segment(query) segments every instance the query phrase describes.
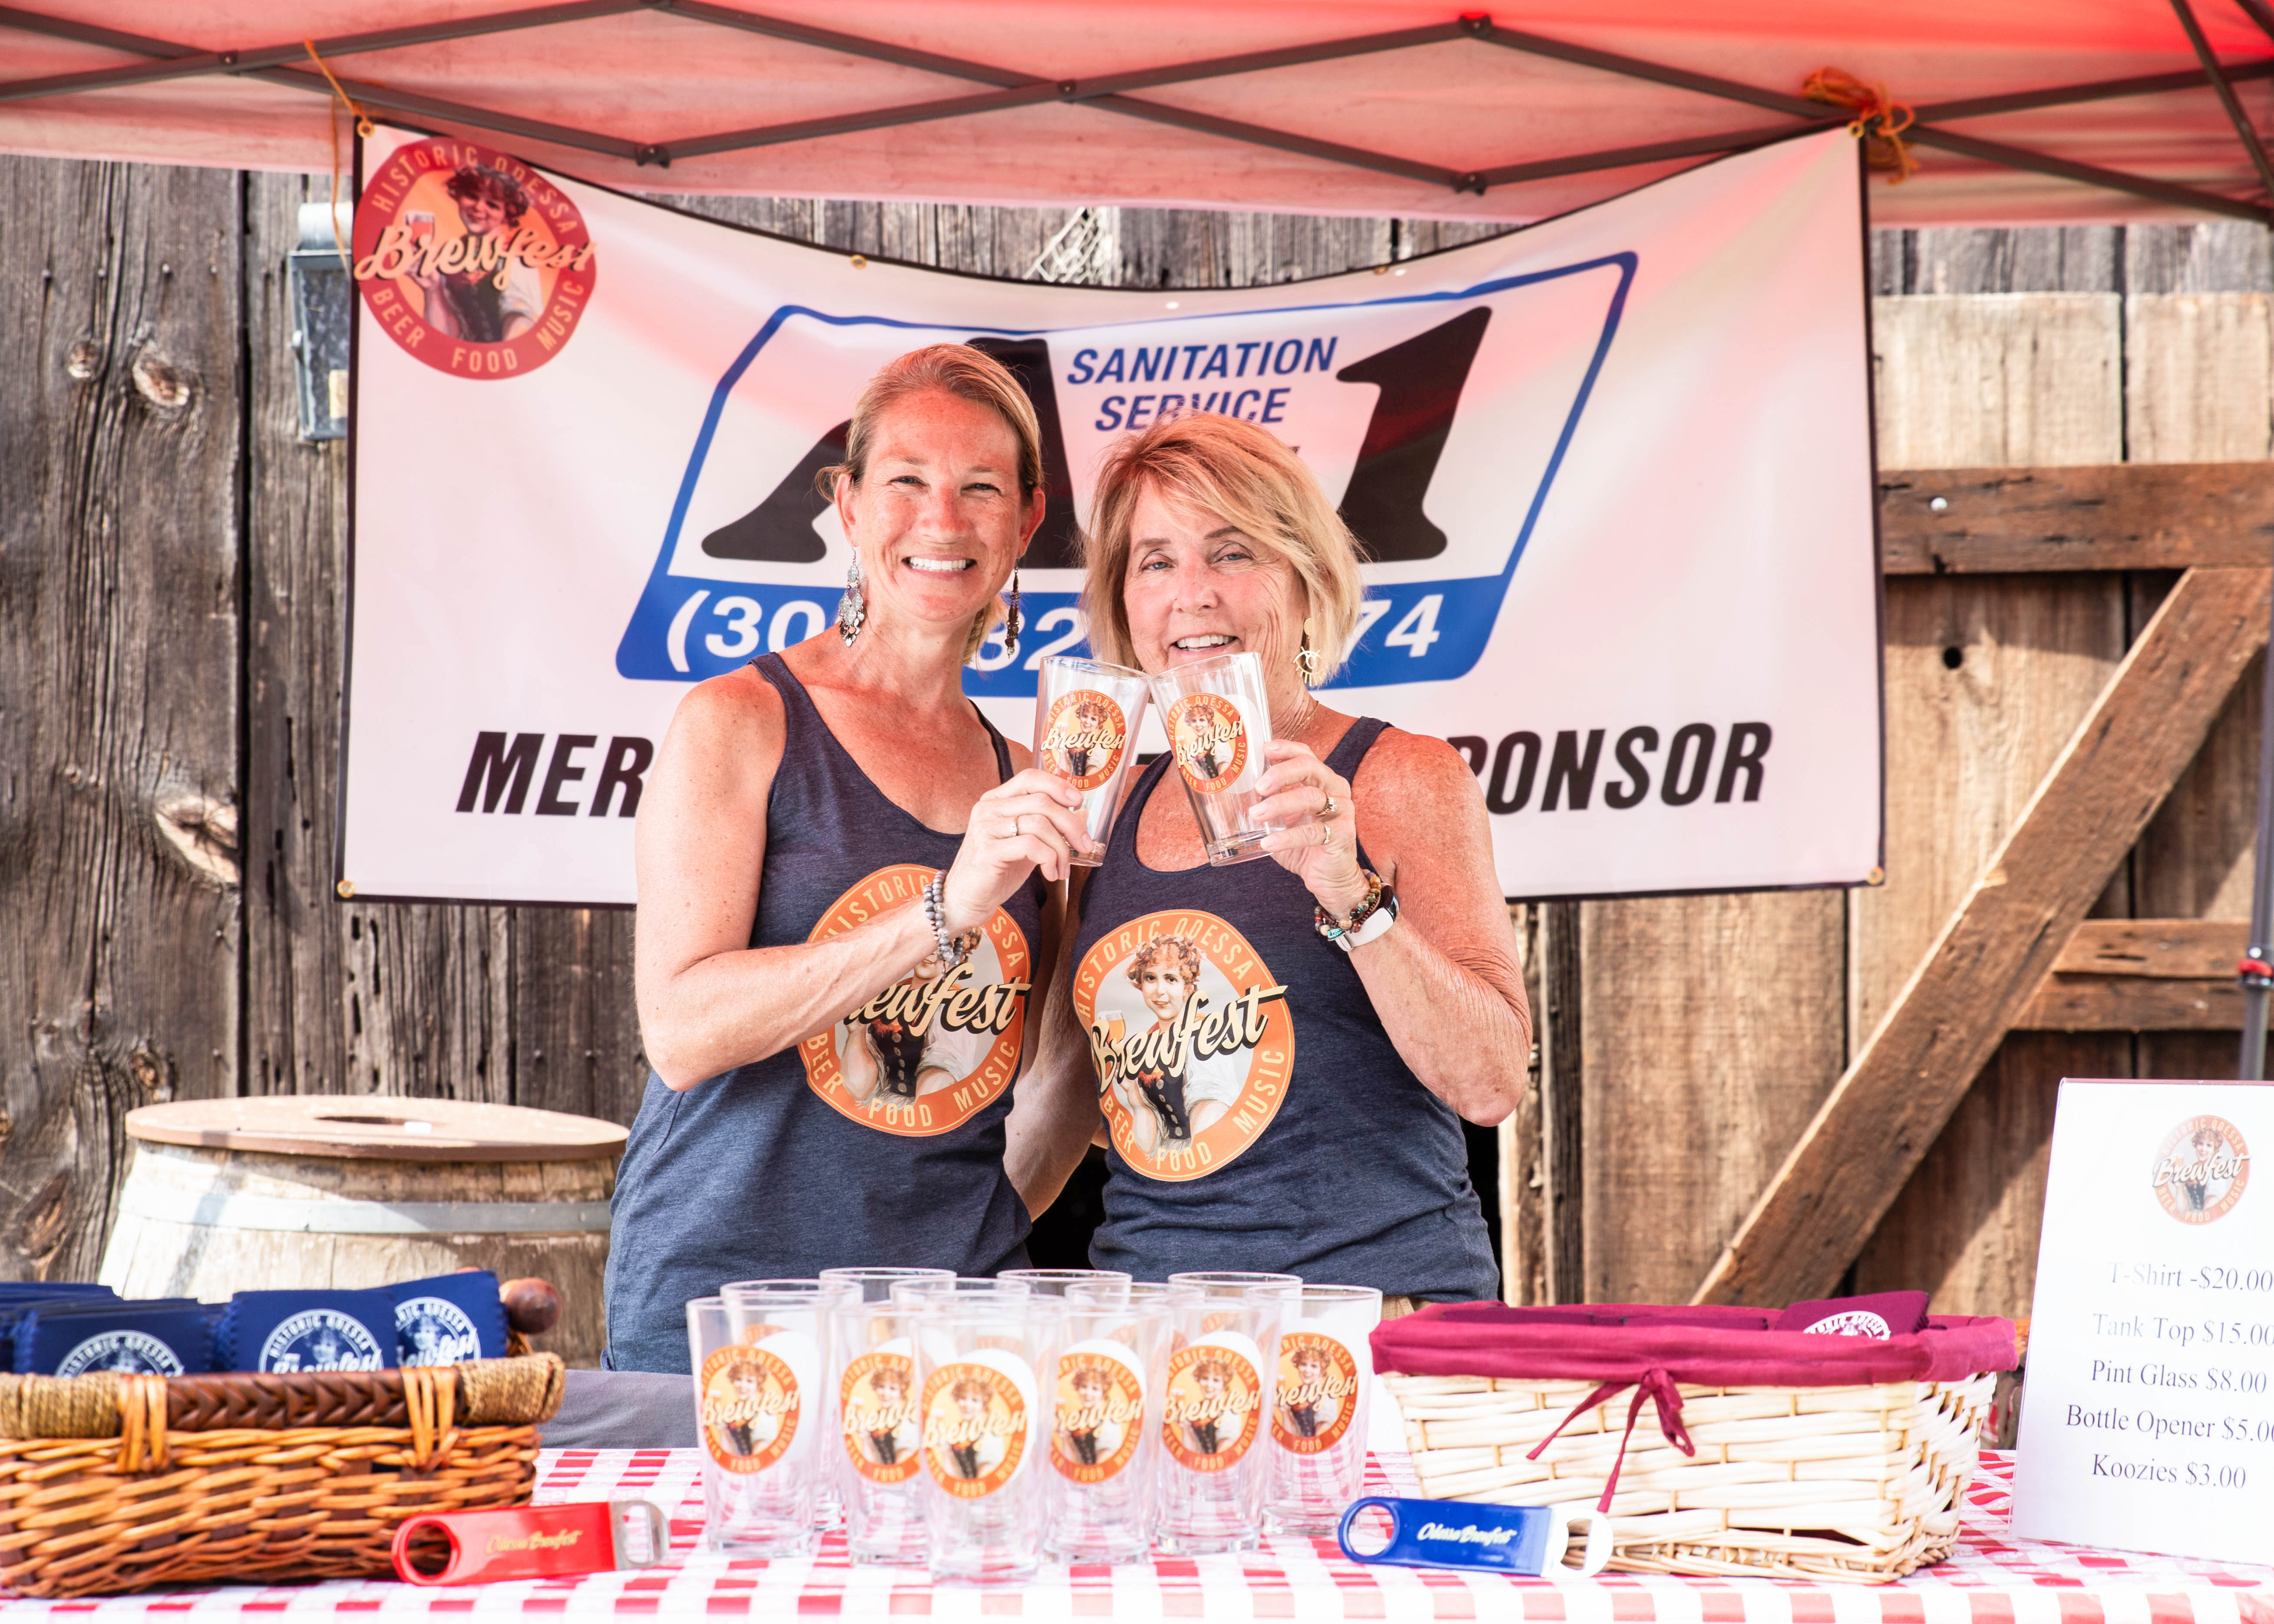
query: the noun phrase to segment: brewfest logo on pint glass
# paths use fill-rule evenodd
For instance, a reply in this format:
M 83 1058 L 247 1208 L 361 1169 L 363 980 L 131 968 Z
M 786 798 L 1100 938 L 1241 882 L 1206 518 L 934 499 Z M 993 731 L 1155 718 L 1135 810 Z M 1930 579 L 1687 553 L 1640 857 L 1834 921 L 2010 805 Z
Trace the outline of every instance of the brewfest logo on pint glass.
M 1240 1351 L 1205 1339 L 1174 1351 L 1170 1359 L 1163 1410 L 1163 1440 L 1171 1456 L 1186 1469 L 1205 1474 L 1223 1470 L 1237 1463 L 1252 1446 L 1259 1432 L 1261 1383 L 1255 1365 Z
M 2200 1115 L 2183 1121 L 2168 1134 L 2156 1154 L 2151 1170 L 2151 1184 L 2159 1203 L 2168 1214 L 2183 1223 L 2205 1224 L 2223 1217 L 2237 1205 L 2248 1184 L 2249 1152 L 2237 1126 L 2218 1116 Z
M 1100 1484 L 1121 1472 L 1133 1457 L 1141 1440 L 1143 1415 L 1142 1390 L 1136 1371 L 1126 1359 L 1103 1351 L 1065 1353 L 1060 1360 L 1050 1460 L 1058 1472 L 1072 1482 L 1086 1485 Z
M 864 1479 L 882 1485 L 907 1482 L 919 1469 L 921 1417 L 915 1401 L 912 1361 L 907 1354 L 879 1351 L 859 1356 L 847 1364 L 840 1384 L 840 1411 L 845 1447 L 853 1470 Z
M 1160 1180 L 1180 1181 L 1201 1177 L 1234 1160 L 1260 1136 L 1278 1111 L 1291 1070 L 1294 1040 L 1286 993 L 1244 937 L 1224 920 L 1209 914 L 1179 910 L 1146 915 L 1096 941 L 1077 968 L 1072 996 L 1088 1038 L 1104 1114 L 1116 1150 L 1133 1170 Z
M 1355 1412 L 1359 1381 L 1358 1365 L 1350 1350 L 1337 1337 L 1313 1332 L 1291 1332 L 1281 1335 L 1273 1427 L 1274 1440 L 1282 1447 L 1294 1454 L 1318 1454 L 1334 1447 L 1349 1430 Z
M 713 1458 L 730 1473 L 747 1474 L 762 1471 L 779 1460 L 794 1442 L 799 1422 L 801 1394 L 790 1364 L 766 1350 L 738 1344 L 718 1350 L 704 1360 L 700 1376 L 701 1415 L 704 1443 Z
M 910 978 L 884 990 L 841 1022 L 800 1045 L 811 1089 L 848 1118 L 882 1131 L 912 1137 L 952 1131 L 1003 1094 L 1016 1071 L 1031 980 L 1029 944 L 1011 914 L 998 906 L 966 962 L 947 972 L 928 959 Z M 915 863 L 877 869 L 840 897 L 812 929 L 809 942 L 840 934 L 885 912 L 919 901 L 933 870 Z
M 568 341 L 589 304 L 596 280 L 595 249 L 579 208 L 538 170 L 493 149 L 453 138 L 405 145 L 387 159 L 365 185 L 354 212 L 352 273 L 375 322 L 412 357 L 454 376 L 487 380 L 517 377 L 544 365 Z
M 1119 706 L 1109 695 L 1093 689 L 1079 689 L 1061 695 L 1051 706 L 1045 732 L 1043 766 L 1069 781 L 1074 788 L 1087 792 L 1109 781 L 1122 758 L 1126 741 L 1126 721 Z
M 1163 719 L 1177 768 L 1193 790 L 1203 794 L 1220 793 L 1238 780 L 1248 757 L 1248 733 L 1239 710 L 1230 699 L 1207 691 L 1186 694 L 1170 705 Z
M 975 1500 L 993 1493 L 1015 1476 L 1025 1451 L 1028 1421 L 1026 1398 L 1009 1374 L 976 1362 L 956 1362 L 931 1372 L 923 1393 L 923 1444 L 933 1479 L 953 1497 Z

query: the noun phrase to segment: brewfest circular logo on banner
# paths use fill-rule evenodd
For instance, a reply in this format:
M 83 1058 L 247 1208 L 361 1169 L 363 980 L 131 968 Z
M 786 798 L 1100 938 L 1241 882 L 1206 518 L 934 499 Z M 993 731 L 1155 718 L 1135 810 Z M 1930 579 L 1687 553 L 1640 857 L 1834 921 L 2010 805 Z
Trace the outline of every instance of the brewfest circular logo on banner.
M 912 1361 L 906 1353 L 878 1351 L 858 1356 L 847 1364 L 840 1383 L 840 1412 L 845 1448 L 855 1472 L 869 1481 L 889 1485 L 907 1482 L 920 1468 L 920 1415 L 915 1401 Z
M 576 204 L 531 167 L 503 153 L 458 139 L 440 139 L 406 145 L 387 159 L 366 184 L 354 212 L 352 273 L 375 322 L 406 352 L 440 371 L 468 379 L 497 380 L 519 376 L 544 365 L 568 342 L 589 304 L 596 279 L 595 246 Z
M 1089 1041 L 1103 1111 L 1116 1150 L 1133 1169 L 1156 1179 L 1178 1181 L 1201 1177 L 1236 1159 L 1268 1126 L 1280 1107 L 1292 1064 L 1294 1037 L 1285 992 L 1240 933 L 1214 914 L 1180 910 L 1147 914 L 1096 940 L 1076 969 L 1072 996 Z
M 1126 742 L 1126 720 L 1120 708 L 1107 694 L 1093 689 L 1079 689 L 1061 695 L 1053 703 L 1047 719 L 1043 752 L 1044 767 L 1049 771 L 1069 780 L 1074 788 L 1087 792 L 1108 782 L 1119 764 Z
M 1334 1447 L 1350 1430 L 1356 1410 L 1359 1373 L 1352 1353 L 1337 1337 L 1313 1332 L 1288 1332 L 1281 1335 L 1273 1424 L 1274 1439 L 1280 1447 L 1294 1454 L 1318 1454 Z
M 2225 1216 L 2239 1202 L 2248 1184 L 2249 1152 L 2238 1127 L 2218 1116 L 2203 1115 L 2188 1118 L 2172 1130 L 2158 1148 L 2152 1165 L 2151 1185 L 2161 1206 L 2170 1215 L 2187 1224 L 2205 1224 Z
M 1141 1440 L 1143 1417 L 1142 1386 L 1138 1372 L 1125 1350 L 1068 1350 L 1060 1359 L 1051 1454 L 1052 1464 L 1064 1477 L 1083 1485 L 1101 1483 L 1120 1473 L 1133 1457 Z
M 794 1441 L 800 1415 L 800 1387 L 790 1364 L 773 1353 L 760 1348 L 737 1345 L 718 1350 L 704 1360 L 699 1386 L 704 1440 L 712 1457 L 727 1471 L 746 1475 L 764 1470 L 779 1460 Z
M 1028 1421 L 1027 1399 L 1013 1379 L 1003 1372 L 976 1362 L 956 1362 L 931 1372 L 923 1393 L 923 1444 L 932 1477 L 949 1495 L 964 1499 L 983 1498 L 1002 1487 L 1016 1474 L 1025 1450 Z
M 1259 1434 L 1261 1385 L 1256 1365 L 1245 1350 L 1229 1345 L 1233 1337 L 1219 1334 L 1176 1350 L 1170 1358 L 1163 1410 L 1163 1439 L 1170 1454 L 1185 1468 L 1202 1474 L 1221 1471 L 1239 1462 Z
M 1230 699 L 1214 693 L 1196 692 L 1185 695 L 1169 706 L 1163 720 L 1175 763 L 1187 783 L 1199 793 L 1221 793 L 1239 778 L 1248 756 L 1248 733 L 1239 710 Z
M 952 1131 L 1004 1094 L 1018 1068 L 1031 974 L 1030 949 L 1021 929 L 1006 910 L 998 907 L 967 961 L 945 974 L 929 959 L 911 977 L 885 989 L 843 1021 L 802 1043 L 800 1050 L 810 1087 L 841 1114 L 864 1125 L 906 1136 L 927 1136 Z M 817 942 L 850 929 L 883 913 L 919 901 L 933 870 L 922 865 L 900 864 L 876 870 L 837 898 L 814 928 L 808 940 Z

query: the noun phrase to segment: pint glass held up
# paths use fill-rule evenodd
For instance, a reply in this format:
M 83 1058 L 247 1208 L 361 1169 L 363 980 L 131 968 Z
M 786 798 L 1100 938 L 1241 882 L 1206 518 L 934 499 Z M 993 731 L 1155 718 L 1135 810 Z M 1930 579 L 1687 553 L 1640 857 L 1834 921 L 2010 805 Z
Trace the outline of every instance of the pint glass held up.
M 1275 828 L 1254 821 L 1250 815 L 1261 797 L 1254 787 L 1265 766 L 1264 748 L 1272 736 L 1261 662 L 1255 653 L 1245 651 L 1171 667 L 1150 679 L 1173 763 L 1186 787 L 1212 865 L 1225 866 L 1267 855 L 1261 843 Z
M 1098 867 L 1134 753 L 1136 735 L 1148 696 L 1148 679 L 1141 672 L 1090 659 L 1056 656 L 1043 660 L 1038 680 L 1034 752 L 1035 764 L 1065 779 L 1083 794 L 1081 813 L 1094 850 L 1073 852 L 1072 861 L 1078 866 Z

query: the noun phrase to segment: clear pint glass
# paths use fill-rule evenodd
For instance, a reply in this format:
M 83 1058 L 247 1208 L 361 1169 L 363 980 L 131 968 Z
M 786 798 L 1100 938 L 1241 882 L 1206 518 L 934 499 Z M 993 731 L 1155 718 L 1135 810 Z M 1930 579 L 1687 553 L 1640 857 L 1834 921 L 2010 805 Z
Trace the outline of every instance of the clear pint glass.
M 1313 1536 L 1333 1534 L 1347 1505 L 1362 1492 L 1372 1375 L 1369 1335 L 1381 1318 L 1381 1293 L 1373 1288 L 1305 1284 L 1298 1305 L 1281 1323 L 1271 1429 L 1274 1477 L 1268 1508 L 1273 1532 Z
M 830 1309 L 832 1391 L 836 1396 L 841 1445 L 835 1464 L 851 1560 L 856 1563 L 922 1565 L 928 1558 L 929 1538 L 922 1493 L 921 1430 L 915 1367 L 915 1307 L 888 1300 L 842 1301 Z
M 1038 680 L 1034 748 L 1035 763 L 1066 780 L 1083 795 L 1081 814 L 1095 850 L 1072 852 L 1072 861 L 1080 866 L 1099 866 L 1119 801 L 1122 785 L 1135 755 L 1135 739 L 1148 693 L 1148 680 L 1142 672 L 1088 659 L 1053 655 L 1042 662 Z
M 1006 1292 L 934 1293 L 914 1316 L 930 1573 L 935 1581 L 1011 1585 L 1031 1580 L 1038 1568 L 1052 1471 L 1047 1460 L 1051 1412 L 1044 1382 L 1055 1372 L 1066 1307 L 1061 1299 Z
M 1116 1283 L 1127 1284 L 1132 1278 L 1126 1271 L 1065 1268 L 1029 1268 L 1005 1271 L 998 1279 L 1023 1283 L 1035 1295 L 1063 1297 L 1077 1285 L 1086 1288 Z
M 943 1297 L 953 1303 L 1030 1295 L 1030 1289 L 1024 1282 L 998 1277 L 961 1277 L 943 1274 L 939 1275 L 892 1282 L 889 1292 L 890 1300 L 912 1305 L 925 1305 Z
M 1185 785 L 1212 865 L 1225 866 L 1266 855 L 1261 842 L 1275 830 L 1254 821 L 1249 814 L 1260 797 L 1254 787 L 1266 763 L 1263 750 L 1272 735 L 1260 658 L 1245 651 L 1171 667 L 1150 679 L 1176 769 Z
M 1291 1314 L 1300 1282 L 1289 1275 L 1195 1274 L 1173 1276 L 1171 1284 L 1196 1286 L 1201 1299 L 1172 1310 L 1173 1334 L 1163 1387 L 1161 1439 L 1163 1450 L 1156 1488 L 1156 1545 L 1178 1554 L 1237 1551 L 1255 1547 L 1262 1532 L 1273 1461 L 1266 1435 L 1273 1402 L 1279 1325 Z
M 853 1285 L 855 1300 L 878 1302 L 891 1300 L 892 1286 L 902 1282 L 926 1280 L 953 1280 L 953 1271 L 943 1268 L 868 1267 L 822 1269 L 818 1277 L 822 1282 Z
M 1069 1287 L 1065 1296 L 1067 1324 L 1058 1361 L 1050 1459 L 1057 1478 L 1044 1551 L 1055 1560 L 1115 1563 L 1142 1560 L 1151 1543 L 1154 1485 L 1161 1454 L 1160 1409 L 1177 1304 L 1198 1306 L 1201 1294 L 1191 1288 L 1110 1282 Z
M 710 1548 L 743 1555 L 774 1557 L 808 1554 L 815 1549 L 817 1495 L 821 1455 L 816 1425 L 825 1410 L 817 1401 L 823 1380 L 818 1304 L 809 1297 L 787 1306 L 765 1305 L 749 1340 L 723 1298 L 690 1300 L 687 1308 L 694 1395 L 704 1456 L 705 1541 Z
M 799 1326 L 812 1332 L 816 1359 L 815 1376 L 801 1401 L 807 1410 L 802 1424 L 817 1440 L 834 1437 L 836 1424 L 834 1397 L 828 1378 L 827 1320 L 822 1311 L 835 1302 L 855 1300 L 858 1289 L 847 1282 L 787 1277 L 731 1282 L 719 1288 L 734 1335 L 742 1342 L 754 1343 L 773 1334 L 773 1327 L 787 1323 L 779 1316 L 803 1307 L 813 1311 Z M 822 1530 L 836 1526 L 841 1514 L 837 1475 L 825 1458 L 817 1462 L 813 1489 L 815 1522 Z M 827 1446 L 818 1445 L 825 1458 Z

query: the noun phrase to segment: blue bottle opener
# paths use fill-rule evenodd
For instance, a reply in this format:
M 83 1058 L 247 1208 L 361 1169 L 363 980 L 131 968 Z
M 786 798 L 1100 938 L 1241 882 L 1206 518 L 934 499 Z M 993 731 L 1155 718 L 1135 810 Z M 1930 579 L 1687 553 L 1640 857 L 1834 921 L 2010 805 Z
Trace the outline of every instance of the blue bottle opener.
M 1357 1562 L 1436 1568 L 1480 1570 L 1526 1575 L 1591 1576 L 1603 1569 L 1612 1553 L 1612 1522 L 1589 1504 L 1528 1507 L 1368 1496 L 1352 1502 L 1341 1518 L 1337 1538 L 1344 1555 Z M 1359 1519 L 1368 1510 L 1381 1510 L 1391 1522 L 1387 1545 L 1364 1552 L 1352 1543 Z M 1577 1570 L 1562 1566 L 1575 1526 L 1586 1524 L 1584 1560 Z

